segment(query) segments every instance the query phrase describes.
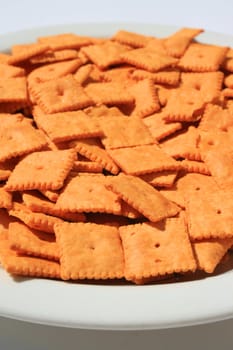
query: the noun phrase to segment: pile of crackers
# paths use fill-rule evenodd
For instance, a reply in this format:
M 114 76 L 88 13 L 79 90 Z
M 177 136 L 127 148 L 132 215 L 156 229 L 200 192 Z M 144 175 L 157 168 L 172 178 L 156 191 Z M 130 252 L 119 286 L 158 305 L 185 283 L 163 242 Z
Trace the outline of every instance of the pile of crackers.
M 197 37 L 204 30 L 192 28 L 182 28 L 168 37 L 162 38 L 120 30 L 110 38 L 85 37 L 70 33 L 39 37 L 35 43 L 12 46 L 11 53 L 0 53 L 0 263 L 9 274 L 67 280 L 123 280 L 138 284 L 148 283 L 179 275 L 195 277 L 199 270 L 211 275 L 223 261 L 231 258 L 233 241 L 233 48 L 199 42 Z

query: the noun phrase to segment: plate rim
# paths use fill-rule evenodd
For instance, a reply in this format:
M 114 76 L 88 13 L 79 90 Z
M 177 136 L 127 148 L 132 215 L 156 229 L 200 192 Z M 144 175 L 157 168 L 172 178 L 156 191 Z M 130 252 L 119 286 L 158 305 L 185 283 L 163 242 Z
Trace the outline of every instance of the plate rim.
M 126 286 L 86 285 L 82 283 L 77 284 L 43 279 L 12 279 L 0 266 L 1 293 L 0 304 L 0 316 L 41 324 L 73 328 L 111 330 L 138 330 L 171 328 L 208 323 L 233 318 L 233 270 L 219 275 L 196 281 L 156 285 L 134 286 Z M 108 35 L 118 29 L 136 30 L 140 33 L 145 32 L 157 34 L 171 33 L 180 27 L 151 23 L 121 22 L 88 22 L 83 23 L 62 24 L 50 26 L 38 27 L 7 33 L 0 36 L 0 52 L 9 49 L 9 45 L 31 41 L 39 35 L 65 32 L 65 30 L 76 32 L 87 32 L 100 37 L 103 33 Z M 233 36 L 224 34 L 207 31 L 200 38 L 206 41 L 224 45 L 233 45 Z M 111 309 L 114 304 L 114 313 Z

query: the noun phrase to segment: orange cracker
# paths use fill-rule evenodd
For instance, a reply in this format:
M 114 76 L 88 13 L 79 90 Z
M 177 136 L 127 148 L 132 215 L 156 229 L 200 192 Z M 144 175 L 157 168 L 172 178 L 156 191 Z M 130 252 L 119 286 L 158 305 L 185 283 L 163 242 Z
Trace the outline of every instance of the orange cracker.
M 137 175 L 149 173 L 166 170 L 177 170 L 180 168 L 180 164 L 171 157 L 169 156 L 161 149 L 156 145 L 144 145 L 142 146 L 128 147 L 111 150 L 107 150 L 109 154 L 118 165 L 125 173 L 133 175 Z
M 55 202 L 56 202 L 59 196 L 59 191 L 45 190 L 40 189 L 39 191 L 44 195 L 44 197 L 48 198 L 50 201 Z
M 182 160 L 181 162 L 181 166 L 185 171 L 193 173 L 198 173 L 206 175 L 211 175 L 211 174 L 206 164 L 205 163 L 191 160 Z
M 79 172 L 83 172 L 98 173 L 102 173 L 103 169 L 103 168 L 98 162 L 86 161 L 75 161 L 73 166 L 73 170 Z
M 60 279 L 60 264 L 57 262 L 44 259 L 40 258 L 11 254 L 15 251 L 9 249 L 2 259 L 2 264 L 5 270 L 12 275 L 16 275 L 30 277 Z
M 160 276 L 173 273 L 186 272 L 190 271 L 194 272 L 196 269 L 196 262 L 192 250 L 183 216 L 175 218 L 169 218 L 158 223 L 145 223 L 133 225 L 123 226 L 119 228 L 120 235 L 122 240 L 125 258 L 125 278 L 128 280 L 135 280 L 150 277 Z
M 143 118 L 144 117 L 149 115 L 159 110 L 160 110 L 160 106 L 158 96 L 152 80 L 150 79 L 144 79 L 130 86 L 129 90 L 132 95 L 135 99 L 135 107 L 133 111 L 133 114 Z
M 101 69 L 105 69 L 113 65 L 119 64 L 123 62 L 120 56 L 122 52 L 123 53 L 129 50 L 129 47 L 128 47 L 117 42 L 107 41 L 100 45 L 92 45 L 82 48 L 82 50 L 89 59 Z
M 177 158 L 186 158 L 190 160 L 197 160 L 197 161 L 201 160 L 201 154 L 199 148 L 198 150 L 199 132 L 195 127 L 191 126 L 187 129 L 189 130 L 182 131 L 168 139 L 167 139 L 160 143 L 160 145 L 163 151 L 172 157 Z
M 61 262 L 61 276 L 63 280 L 92 279 L 108 279 L 123 278 L 124 262 L 123 251 L 119 234 L 117 228 L 110 225 L 100 225 L 92 223 L 64 223 L 56 225 L 55 231 L 61 254 L 60 260 Z
M 95 162 L 97 162 L 107 170 L 113 174 L 117 174 L 119 172 L 119 168 L 116 164 L 108 154 L 101 146 L 101 144 L 98 139 L 97 139 L 91 138 L 93 139 L 86 139 L 77 141 L 73 141 L 71 142 L 71 146 L 75 148 L 77 152 L 89 159 Z
M 155 83 L 160 84 L 166 84 L 170 86 L 176 86 L 179 84 L 180 80 L 180 71 L 170 70 L 153 73 L 143 70 L 137 69 L 132 73 L 132 77 L 137 80 L 150 79 Z
M 25 75 L 25 70 L 23 68 L 11 66 L 6 64 L 0 63 L 0 75 L 1 79 L 6 79 L 10 78 L 21 77 Z
M 233 98 L 233 89 L 231 88 L 226 88 L 222 90 L 222 95 L 225 97 L 229 98 Z
M 13 217 L 10 217 L 7 209 L 1 208 L 0 211 L 0 237 L 3 232 L 7 233 L 9 227 L 9 223 L 13 221 L 12 218 Z
M 204 108 L 206 103 L 202 93 L 194 88 L 185 86 L 187 87 L 183 87 L 176 89 L 174 89 L 171 93 L 164 109 L 165 120 L 171 122 L 194 121 L 198 119 Z
M 167 51 L 171 56 L 178 57 L 178 58 L 182 57 L 186 50 L 189 45 L 194 37 L 203 32 L 203 29 L 189 28 L 182 28 L 170 36 L 164 39 L 164 45 Z
M 130 219 L 136 219 L 141 218 L 143 217 L 141 213 L 140 213 L 135 209 L 129 205 L 129 204 L 122 200 L 121 201 L 121 213 L 120 215 L 124 216 Z
M 182 128 L 182 124 L 179 122 L 167 123 L 164 119 L 165 115 L 163 111 L 157 113 L 155 113 L 145 118 L 143 118 L 143 122 L 148 128 L 151 134 L 157 142 L 164 138 L 168 136 L 169 136 Z
M 10 215 L 19 219 L 23 222 L 28 226 L 33 229 L 46 232 L 49 233 L 54 233 L 54 225 L 57 223 L 63 221 L 59 218 L 41 213 L 35 213 L 33 212 L 24 205 L 16 202 L 13 205 L 12 209 L 8 210 Z
M 5 54 L 7 53 L 0 52 L 0 63 L 4 64 L 8 64 L 9 58 L 12 56 L 9 54 Z
M 185 196 L 185 199 L 187 211 L 189 235 L 192 240 L 200 240 L 214 238 L 233 238 L 233 219 L 232 214 L 233 202 L 232 193 L 229 191 L 225 191 L 218 189 L 216 185 L 211 191 L 202 189 L 202 191 L 198 190 L 194 191 L 191 195 L 188 191 Z
M 218 70 L 226 55 L 228 48 L 219 46 L 209 45 L 198 43 L 191 43 L 190 45 L 179 62 L 179 67 L 186 71 L 201 72 L 209 72 Z
M 203 97 L 206 103 L 207 102 L 216 101 L 220 96 L 220 89 L 221 91 L 224 75 L 222 72 L 218 71 L 216 72 L 192 73 L 182 73 L 181 76 L 181 82 L 182 86 L 192 87 L 193 88 L 201 92 Z
M 44 53 L 31 58 L 30 61 L 31 64 L 45 64 L 54 63 L 56 62 L 70 60 L 78 58 L 78 51 L 73 49 L 64 49 L 66 50 L 55 51 L 51 51 L 49 50 L 45 52 Z
M 98 106 L 94 106 L 88 107 L 85 109 L 84 110 L 85 113 L 92 117 L 99 117 L 124 116 L 124 114 L 116 107 L 108 107 L 104 105 L 100 105 Z
M 78 212 L 102 212 L 118 214 L 120 213 L 121 209 L 120 203 L 117 195 L 108 190 L 105 186 L 108 182 L 109 178 L 99 174 L 90 176 L 91 175 L 85 175 L 75 177 L 71 179 L 62 192 L 57 201 L 55 207 L 61 211 Z
M 159 100 L 161 106 L 165 106 L 167 103 L 171 95 L 174 90 L 174 88 L 173 86 L 165 85 L 160 85 L 156 84 L 155 87 L 156 87 Z
M 55 260 L 59 261 L 60 254 L 58 246 L 55 241 L 55 237 L 50 234 L 43 232 L 34 230 L 30 228 L 24 224 L 19 222 L 13 222 L 15 223 L 10 223 L 9 228 L 8 237 L 10 248 L 15 249 L 21 253 L 28 255 L 33 256 L 44 258 L 50 260 Z
M 216 267 L 222 259 L 225 254 L 231 246 L 233 243 L 233 238 L 229 239 L 216 239 L 208 240 L 197 242 L 195 242 L 192 244 L 197 261 L 198 266 L 198 270 L 199 269 L 203 270 L 208 273 L 213 273 Z
M 163 69 L 168 67 L 175 66 L 177 62 L 178 61 L 174 58 L 170 56 L 160 53 L 154 51 L 147 48 L 141 48 L 137 49 L 128 51 L 125 53 L 121 54 L 121 59 L 122 57 L 123 62 L 130 64 L 138 68 L 144 69 L 150 72 L 156 72 Z
M 116 81 L 123 82 L 130 78 L 131 77 L 131 73 L 135 70 L 134 69 L 132 66 L 126 65 L 122 65 L 120 66 L 114 67 L 105 71 L 102 72 L 101 76 L 103 80 L 103 81 L 107 82 Z
M 115 33 L 112 39 L 122 44 L 131 46 L 137 48 L 143 47 L 146 46 L 151 39 L 151 37 L 137 33 L 124 30 L 119 30 L 119 31 Z
M 170 201 L 174 203 L 180 207 L 180 208 L 185 209 L 185 206 L 184 195 L 180 188 L 178 184 L 179 182 L 179 180 L 172 185 L 172 186 L 168 188 L 161 188 L 159 191 L 162 195 Z
M 24 157 L 17 165 L 14 169 L 8 180 L 6 185 L 6 189 L 12 191 L 20 190 L 39 189 L 45 190 L 48 189 L 54 190 L 58 189 L 62 187 L 65 179 L 72 168 L 73 164 L 76 159 L 76 152 L 72 149 L 70 150 L 49 151 L 35 152 L 30 154 Z
M 4 208 L 9 209 L 12 207 L 12 194 L 8 192 L 4 189 L 5 188 L 0 186 L 0 208 Z
M 213 177 L 220 187 L 225 188 L 232 188 L 233 182 L 233 170 L 232 163 L 233 149 L 232 144 L 233 138 L 233 134 L 223 131 L 218 130 L 218 131 L 212 130 L 214 131 L 202 131 L 200 139 L 199 146 L 201 153 L 201 157 L 208 167 Z
M 72 75 L 67 75 L 67 76 L 41 83 L 33 87 L 33 94 L 35 99 L 40 107 L 47 113 L 53 113 L 69 111 L 80 109 L 88 106 L 94 104 L 90 97 L 86 94 L 84 90 L 81 86 L 75 79 Z
M 147 183 L 141 179 L 137 177 L 121 173 L 117 176 L 111 178 L 111 180 L 107 186 L 110 189 L 131 206 L 146 217 L 152 222 L 156 222 L 170 216 L 174 216 L 178 213 L 180 209 L 173 203 L 168 200 L 163 196 L 157 190 Z
M 91 64 L 88 64 L 81 66 L 73 75 L 76 81 L 81 85 L 83 85 L 89 77 L 93 69 L 93 65 Z
M 0 181 L 3 181 L 8 179 L 13 169 L 18 161 L 18 159 L 16 158 L 2 162 L 0 162 Z
M 62 211 L 56 208 L 55 203 L 51 202 L 47 200 L 42 196 L 38 193 L 34 191 L 29 191 L 31 192 L 26 192 L 22 194 L 23 201 L 27 208 L 34 212 L 42 213 L 47 214 L 53 216 L 59 217 L 65 220 L 70 221 L 78 222 L 79 221 L 85 221 L 85 215 L 82 213 L 72 213 L 64 211 Z
M 59 34 L 43 36 L 38 38 L 38 42 L 42 44 L 48 45 L 52 50 L 77 49 L 78 49 L 83 46 L 91 44 L 91 39 L 87 37 L 83 36 L 81 36 L 71 33 L 65 33 L 63 34 Z
M 0 79 L 0 103 L 10 102 L 14 102 L 27 103 L 28 99 L 27 93 L 26 78 L 24 77 L 16 77 L 14 78 Z
M 233 72 L 233 48 L 230 48 L 227 53 L 225 58 L 222 64 L 222 66 L 225 70 L 229 72 Z
M 233 74 L 231 74 L 227 75 L 224 79 L 224 85 L 229 88 L 233 89 Z
M 149 144 L 153 143 L 153 139 L 148 130 L 140 118 L 135 117 L 133 118 L 125 116 L 109 116 L 107 119 L 103 118 L 100 125 L 103 129 L 104 135 L 101 140 L 105 148 L 109 148 L 114 149 L 114 148 L 135 146 L 140 145 Z
M 151 172 L 153 173 L 145 174 L 140 176 L 143 180 L 147 182 L 151 185 L 155 187 L 171 187 L 173 184 L 177 176 L 177 173 L 179 173 L 175 171 L 171 171 L 167 170 L 168 171 Z
M 52 141 L 57 143 L 69 140 L 82 138 L 103 136 L 103 132 L 101 128 L 98 124 L 96 120 L 90 117 L 82 111 L 76 111 L 64 112 L 52 114 L 47 115 L 41 111 L 37 112 L 38 108 L 34 108 L 33 113 L 34 119 L 38 127 L 45 131 L 46 133 Z
M 103 83 L 91 83 L 86 86 L 85 91 L 96 104 L 104 104 L 109 105 L 134 103 L 134 98 L 129 92 L 124 89 L 123 85 L 118 82 L 105 82 Z
M 9 58 L 8 63 L 9 64 L 18 64 L 29 59 L 34 56 L 39 55 L 47 51 L 49 47 L 45 44 L 31 43 L 33 44 L 13 45 L 12 48 L 12 56 Z
M 23 155 L 41 149 L 47 145 L 47 141 L 43 134 L 28 123 L 27 124 L 24 120 L 13 123 L 7 127 L 2 127 L 0 131 L 0 161 L 2 162 L 13 157 Z
M 79 59 L 75 59 L 75 60 L 68 61 L 55 63 L 46 65 L 44 65 L 35 69 L 28 75 L 29 89 L 32 88 L 33 84 L 36 84 L 44 82 L 55 79 L 60 78 L 74 72 L 80 67 L 82 63 Z
M 233 126 L 233 118 L 229 110 L 228 109 L 224 109 L 220 106 L 211 104 L 208 104 L 205 109 L 203 116 L 199 124 L 198 129 L 208 132 L 210 130 L 218 130 L 227 131 L 228 128 Z

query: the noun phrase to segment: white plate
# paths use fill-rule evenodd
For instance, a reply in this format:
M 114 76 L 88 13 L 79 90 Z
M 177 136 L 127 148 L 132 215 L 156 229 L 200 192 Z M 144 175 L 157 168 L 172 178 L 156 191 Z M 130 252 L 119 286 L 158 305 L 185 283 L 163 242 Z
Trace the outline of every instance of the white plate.
M 6 317 L 44 324 L 68 327 L 95 329 L 133 330 L 138 329 L 154 329 L 206 323 L 233 317 L 233 269 L 214 276 L 193 281 L 155 285 L 136 286 L 132 285 L 105 285 L 74 283 L 69 283 L 39 279 L 13 279 L 4 271 L 0 267 L 0 315 Z M 11 45 L 18 43 L 25 43 L 34 41 L 37 36 L 68 32 L 74 32 L 85 35 L 102 36 L 108 36 L 120 29 L 126 29 L 157 36 L 167 36 L 178 28 L 148 24 L 135 24 L 117 23 L 91 24 L 79 24 L 42 28 L 8 34 L 0 38 L 0 51 L 9 49 Z M 229 36 L 215 33 L 205 33 L 199 37 L 205 42 L 233 46 L 233 38 Z

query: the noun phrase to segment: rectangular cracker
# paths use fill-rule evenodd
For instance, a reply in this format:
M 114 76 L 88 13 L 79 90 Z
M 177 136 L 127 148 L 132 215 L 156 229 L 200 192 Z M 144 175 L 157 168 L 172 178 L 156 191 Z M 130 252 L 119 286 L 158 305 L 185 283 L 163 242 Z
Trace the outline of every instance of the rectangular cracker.
M 154 188 L 145 182 L 141 179 L 134 176 L 128 175 L 122 173 L 117 176 L 113 177 L 107 186 L 111 190 L 115 193 L 126 202 L 140 213 L 149 219 L 150 221 L 155 222 L 159 221 L 166 217 L 175 216 L 180 210 L 176 205 L 168 200 L 163 196 Z

